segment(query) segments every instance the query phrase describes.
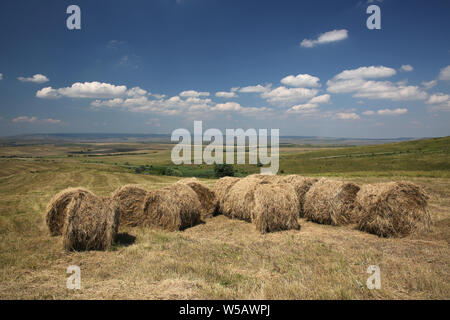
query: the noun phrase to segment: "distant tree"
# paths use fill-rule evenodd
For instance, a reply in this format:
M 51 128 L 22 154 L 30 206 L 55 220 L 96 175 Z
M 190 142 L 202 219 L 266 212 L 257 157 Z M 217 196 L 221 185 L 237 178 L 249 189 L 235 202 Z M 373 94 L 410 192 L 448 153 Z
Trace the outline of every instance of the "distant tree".
M 216 178 L 219 178 L 227 176 L 234 176 L 234 169 L 232 165 L 230 164 L 214 164 L 214 174 Z

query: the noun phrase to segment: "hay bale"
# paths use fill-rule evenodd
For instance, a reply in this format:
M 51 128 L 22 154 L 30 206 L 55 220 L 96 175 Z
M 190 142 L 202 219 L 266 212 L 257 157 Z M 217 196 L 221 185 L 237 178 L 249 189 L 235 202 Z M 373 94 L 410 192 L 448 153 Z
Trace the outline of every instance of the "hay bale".
M 213 192 L 214 192 L 218 201 L 218 212 L 223 214 L 223 207 L 225 199 L 229 191 L 240 179 L 241 178 L 229 177 L 223 177 L 216 182 L 213 188 Z
M 299 203 L 295 189 L 291 185 L 283 183 L 276 184 L 266 183 L 256 186 L 254 193 L 254 203 L 252 217 L 253 222 L 258 230 L 263 234 L 266 233 L 293 229 L 297 230 L 301 228 L 298 222 Z
M 248 222 L 252 222 L 252 217 L 254 202 L 254 193 L 257 186 L 261 184 L 270 184 L 267 182 L 265 182 L 260 179 L 250 178 L 244 178 L 235 183 L 231 188 L 227 194 L 224 200 L 223 205 L 223 214 L 230 218 L 243 220 Z
M 218 209 L 218 202 L 215 194 L 212 190 L 195 178 L 185 178 L 187 179 L 182 179 L 177 182 L 184 184 L 188 186 L 196 193 L 201 205 L 201 219 L 209 218 L 215 215 Z
M 118 230 L 119 222 L 119 207 L 118 203 L 110 198 L 98 197 L 88 193 L 78 193 L 71 201 L 67 207 L 67 213 L 63 233 L 63 244 L 65 249 L 69 251 L 96 250 L 107 250 L 113 243 Z
M 246 177 L 247 178 L 253 178 L 258 179 L 265 182 L 274 183 L 278 183 L 281 179 L 281 177 L 277 175 L 267 175 L 257 174 L 253 174 Z
M 66 216 L 67 207 L 72 199 L 77 195 L 82 194 L 89 194 L 93 195 L 90 191 L 82 188 L 68 188 L 63 190 L 54 196 L 50 201 L 46 209 L 46 223 L 52 236 L 57 236 L 62 235 L 62 233 Z
M 308 192 L 312 185 L 319 180 L 315 178 L 304 177 L 296 175 L 287 175 L 289 176 L 284 176 L 280 178 L 280 182 L 290 184 L 296 191 L 299 202 L 299 217 L 304 217 L 304 206 L 305 196 L 307 192 Z
M 160 227 L 169 231 L 182 230 L 188 227 L 192 227 L 200 222 L 201 205 L 196 193 L 187 185 L 180 183 L 175 183 L 172 186 L 148 192 L 144 202 L 144 208 L 145 220 L 143 224 L 145 226 L 153 226 Z
M 137 226 L 141 224 L 145 219 L 143 209 L 143 205 L 147 192 L 148 191 L 140 186 L 136 185 L 129 184 L 123 186 L 119 188 L 112 194 L 112 198 L 118 202 L 120 211 L 120 224 L 127 226 Z
M 322 178 L 312 186 L 306 194 L 304 205 L 304 215 L 308 220 L 323 224 L 336 225 L 343 225 L 355 222 L 355 203 L 357 192 L 361 189 L 357 185 L 352 183 L 326 179 Z
M 424 231 L 430 231 L 431 222 L 431 218 L 427 208 L 427 204 L 429 197 L 423 192 L 419 186 L 409 182 L 391 182 L 387 183 L 381 183 L 364 185 L 358 193 L 357 198 L 359 217 L 358 229 L 364 231 L 383 237 L 401 237 L 409 235 L 413 233 Z

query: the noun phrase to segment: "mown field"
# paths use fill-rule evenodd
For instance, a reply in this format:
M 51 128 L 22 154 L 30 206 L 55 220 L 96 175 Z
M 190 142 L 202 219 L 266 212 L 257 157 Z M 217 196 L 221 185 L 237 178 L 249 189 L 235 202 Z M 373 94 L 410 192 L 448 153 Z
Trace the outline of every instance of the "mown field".
M 212 177 L 212 168 L 204 165 L 173 166 L 170 161 L 171 145 L 160 143 L 91 143 L 3 145 L 0 150 L 0 299 L 90 299 L 94 298 L 117 299 L 377 299 L 450 299 L 450 137 L 380 145 L 352 147 L 321 147 L 294 145 L 281 146 L 280 172 L 345 179 L 361 184 L 374 182 L 406 179 L 422 186 L 430 196 L 430 211 L 434 222 L 431 233 L 415 235 L 400 239 L 385 239 L 357 231 L 352 226 L 342 227 L 323 226 L 300 219 L 301 230 L 261 235 L 248 223 L 217 216 L 182 232 L 168 232 L 156 229 L 136 228 L 121 228 L 117 244 L 109 252 L 85 252 L 67 253 L 62 250 L 61 239 L 50 237 L 44 222 L 45 207 L 52 196 L 63 188 L 83 186 L 100 195 L 107 195 L 123 184 L 138 183 L 150 189 L 169 185 L 184 176 Z M 74 291 L 66 289 L 66 268 L 70 265 L 80 265 L 83 289 Z M 382 290 L 366 289 L 367 267 L 378 264 L 381 270 Z M 242 176 L 260 171 L 256 165 L 235 166 L 236 174 Z M 201 179 L 211 187 L 216 179 Z M 135 169 L 142 166 L 146 169 L 138 174 Z

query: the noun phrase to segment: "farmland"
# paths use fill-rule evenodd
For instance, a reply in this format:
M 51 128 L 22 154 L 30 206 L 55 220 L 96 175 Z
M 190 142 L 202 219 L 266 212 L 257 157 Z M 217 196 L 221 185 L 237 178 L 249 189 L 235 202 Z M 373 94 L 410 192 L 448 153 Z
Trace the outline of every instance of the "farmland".
M 149 189 L 167 186 L 183 177 L 196 176 L 211 187 L 215 182 L 213 169 L 206 165 L 174 166 L 169 159 L 173 145 L 163 141 L 130 142 L 90 141 L 76 142 L 32 141 L 2 144 L 0 151 L 0 298 L 65 299 L 119 298 L 144 299 L 448 299 L 450 295 L 450 137 L 372 145 L 308 145 L 292 143 L 280 144 L 280 173 L 321 176 L 352 181 L 359 184 L 383 181 L 409 180 L 421 186 L 430 196 L 429 206 L 433 221 L 432 232 L 399 239 L 385 239 L 355 230 L 352 226 L 338 227 L 319 225 L 300 219 L 301 230 L 260 235 L 251 224 L 218 216 L 182 232 L 170 232 L 154 229 L 121 227 L 117 242 L 111 251 L 66 253 L 62 249 L 61 239 L 50 237 L 44 222 L 45 207 L 52 196 L 64 188 L 81 186 L 89 189 L 98 195 L 107 196 L 119 186 L 130 183 L 140 184 Z M 66 289 L 66 267 L 79 264 L 82 274 L 82 290 L 72 291 Z M 381 266 L 382 290 L 366 289 L 367 269 L 371 264 Z M 234 167 L 237 177 L 259 172 L 257 165 L 239 165 Z

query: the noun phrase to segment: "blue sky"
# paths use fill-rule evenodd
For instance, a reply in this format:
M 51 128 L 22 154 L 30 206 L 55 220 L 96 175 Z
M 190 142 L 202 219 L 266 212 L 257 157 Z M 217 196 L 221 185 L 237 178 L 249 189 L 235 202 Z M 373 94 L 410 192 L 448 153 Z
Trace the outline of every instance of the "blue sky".
M 43 1 L 3 0 L 0 4 L 0 136 L 28 133 L 92 132 L 125 133 L 168 133 L 177 128 L 183 127 L 192 130 L 193 120 L 204 120 L 203 128 L 279 128 L 282 135 L 376 138 L 441 136 L 450 135 L 450 18 L 450 1 L 355 0 L 349 1 L 220 1 L 208 0 L 102 1 Z M 66 8 L 73 3 L 81 8 L 81 30 L 68 30 L 66 26 Z M 381 8 L 381 30 L 368 30 L 366 9 L 373 3 Z

